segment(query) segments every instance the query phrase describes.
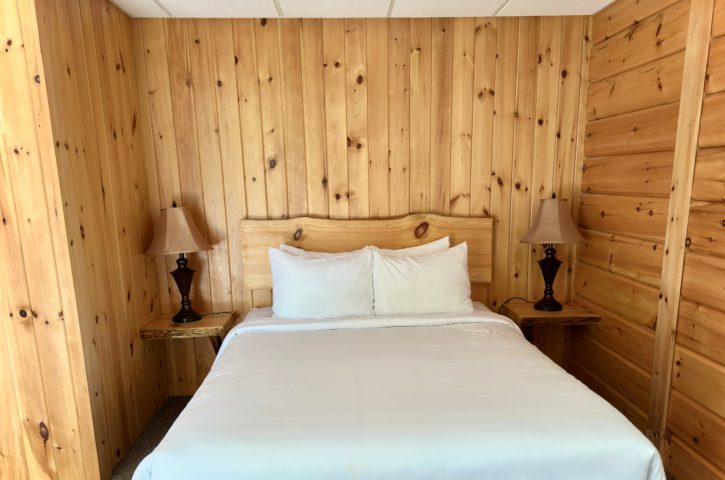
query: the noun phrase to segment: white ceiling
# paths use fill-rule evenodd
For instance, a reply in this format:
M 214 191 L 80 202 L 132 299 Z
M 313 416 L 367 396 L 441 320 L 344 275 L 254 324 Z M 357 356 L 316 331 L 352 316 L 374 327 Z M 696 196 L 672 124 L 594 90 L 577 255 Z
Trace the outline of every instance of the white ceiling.
M 111 0 L 131 17 L 193 17 L 208 18 L 212 17 L 229 18 L 319 17 L 326 18 L 347 17 L 455 17 L 478 16 L 535 16 L 558 15 L 592 15 L 614 1 L 612 0 Z

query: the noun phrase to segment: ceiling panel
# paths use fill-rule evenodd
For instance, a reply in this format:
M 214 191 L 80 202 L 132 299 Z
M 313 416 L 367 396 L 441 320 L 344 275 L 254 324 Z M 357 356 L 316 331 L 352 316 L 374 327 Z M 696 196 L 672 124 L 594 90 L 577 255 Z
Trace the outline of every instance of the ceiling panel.
M 342 18 L 365 17 L 387 17 L 390 0 L 303 0 L 279 0 L 282 12 L 285 17 L 319 17 Z
M 279 16 L 273 0 L 156 0 L 162 5 L 175 17 L 197 17 L 220 18 L 248 17 L 253 18 L 273 18 Z
M 590 15 L 596 13 L 603 8 L 613 2 L 613 0 L 509 0 L 504 7 L 500 10 L 499 15 L 504 16 L 534 16 L 567 15 Z
M 169 15 L 157 4 L 152 0 L 113 0 L 111 1 L 127 14 L 132 17 L 168 17 Z
M 430 0 L 394 0 L 392 11 L 392 16 L 397 17 L 459 17 L 482 16 L 493 16 L 506 0 L 460 0 L 452 1 Z

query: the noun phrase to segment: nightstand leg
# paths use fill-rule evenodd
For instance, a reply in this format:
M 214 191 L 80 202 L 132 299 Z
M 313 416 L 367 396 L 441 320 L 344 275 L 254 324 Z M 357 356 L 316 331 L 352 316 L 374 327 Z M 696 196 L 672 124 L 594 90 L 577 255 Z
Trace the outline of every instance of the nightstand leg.
M 212 345 L 212 347 L 215 353 L 218 353 L 222 342 L 222 338 L 217 336 L 211 336 L 209 338 Z

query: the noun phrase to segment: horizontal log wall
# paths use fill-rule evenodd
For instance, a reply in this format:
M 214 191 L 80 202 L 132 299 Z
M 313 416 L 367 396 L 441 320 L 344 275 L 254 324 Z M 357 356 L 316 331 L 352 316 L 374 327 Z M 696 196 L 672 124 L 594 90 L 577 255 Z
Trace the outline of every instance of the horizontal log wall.
M 586 241 L 578 246 L 574 290 L 574 297 L 602 314 L 602 325 L 576 332 L 572 339 L 571 364 L 573 372 L 623 412 L 642 429 L 646 427 L 660 283 L 683 70 L 689 6 L 689 0 L 636 2 L 621 0 L 594 16 L 587 107 L 586 135 L 578 222 Z
M 586 240 L 577 249 L 577 264 L 573 282 L 575 299 L 602 313 L 602 324 L 576 333 L 572 341 L 569 370 L 626 414 L 637 426 L 658 438 L 657 416 L 666 416 L 666 432 L 660 444 L 667 468 L 676 479 L 722 478 L 725 474 L 725 407 L 725 360 L 723 346 L 725 338 L 725 281 L 725 228 L 725 137 L 721 131 L 725 109 L 725 0 L 715 1 L 707 72 L 693 68 L 708 46 L 689 42 L 696 32 L 689 32 L 690 13 L 709 20 L 710 2 L 685 0 L 651 1 L 620 0 L 593 17 L 593 25 L 581 198 L 578 219 Z M 682 217 L 669 195 L 687 193 L 689 179 L 685 173 L 694 160 L 692 199 L 685 198 L 685 208 L 689 205 L 689 223 L 674 221 Z M 683 267 L 673 260 L 665 244 L 688 228 Z M 692 131 L 689 114 L 699 126 L 699 152 L 688 154 L 688 132 Z M 671 283 L 682 273 L 681 301 L 666 299 L 662 292 L 680 291 Z M 672 363 L 672 372 L 655 370 L 663 359 Z M 702 78 L 706 78 L 701 123 L 699 113 Z M 666 316 L 679 310 L 679 316 L 671 323 Z M 680 163 L 673 179 L 673 161 Z M 676 338 L 667 325 L 676 324 Z
M 723 128 L 725 116 L 725 84 L 722 77 L 725 66 L 723 47 L 725 43 L 725 1 L 716 0 L 712 25 L 712 36 L 708 57 L 698 146 L 687 229 L 686 251 L 682 276 L 681 297 L 672 370 L 669 406 L 667 413 L 666 459 L 670 469 L 677 479 L 725 478 L 725 279 L 725 157 L 721 154 L 725 143 Z
M 280 218 L 307 215 L 337 218 L 390 217 L 416 212 L 495 217 L 494 281 L 474 294 L 494 307 L 512 295 L 534 297 L 543 290 L 536 260 L 541 253 L 520 242 L 540 201 L 555 192 L 572 199 L 580 120 L 586 114 L 580 94 L 582 65 L 586 65 L 588 18 L 485 18 L 364 20 L 140 20 L 135 23 L 136 41 L 143 46 L 139 74 L 145 92 L 140 119 L 146 145 L 152 203 L 158 208 L 177 203 L 190 207 L 215 249 L 208 254 L 194 255 L 191 262 L 197 271 L 193 299 L 200 310 L 233 310 L 241 317 L 252 306 L 270 303 L 270 291 L 244 292 L 242 285 L 238 222 L 242 218 Z M 207 373 L 213 357 L 207 343 L 190 341 L 167 345 L 169 389 L 175 393 L 192 393 Z M 159 268 L 163 310 L 175 310 L 178 300 L 169 265 Z M 566 297 L 567 271 L 563 268 L 557 293 Z

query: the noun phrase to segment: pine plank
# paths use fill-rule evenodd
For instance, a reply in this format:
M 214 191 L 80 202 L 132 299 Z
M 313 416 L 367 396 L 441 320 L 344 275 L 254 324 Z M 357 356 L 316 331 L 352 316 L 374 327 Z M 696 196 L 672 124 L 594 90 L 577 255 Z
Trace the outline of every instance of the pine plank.
M 658 297 L 659 293 L 657 289 L 652 287 L 601 269 L 583 263 L 578 265 L 575 280 L 575 295 L 601 307 L 596 311 L 609 310 L 618 315 L 626 318 L 648 328 L 654 329 L 656 318 Z
M 673 159 L 674 153 L 670 151 L 650 153 L 617 155 L 588 158 L 584 160 L 581 188 L 583 192 L 590 193 L 615 194 L 622 195 L 667 197 L 670 191 Z
M 497 32 L 498 26 L 496 19 L 485 18 L 477 18 L 475 34 L 475 56 L 473 94 L 472 130 L 471 149 L 472 153 L 471 164 L 471 196 L 470 215 L 475 216 L 488 216 L 490 211 L 491 191 L 491 176 L 494 116 L 496 69 Z
M 365 20 L 356 19 L 345 20 L 346 99 L 347 111 L 347 153 L 349 188 L 349 210 L 351 218 L 365 218 L 369 216 L 368 144 L 367 91 L 367 72 L 366 68 L 367 54 L 366 39 L 367 33 Z
M 633 28 L 651 16 L 659 12 L 678 1 L 679 0 L 641 0 L 632 2 L 615 2 L 594 15 L 594 26 L 592 36 L 592 42 L 596 44 L 601 42 L 625 30 Z
M 407 19 L 389 19 L 388 24 L 388 64 L 389 68 L 388 95 L 388 126 L 389 150 L 388 154 L 389 162 L 389 212 L 391 216 L 397 216 L 409 213 L 410 169 L 410 134 L 409 61 L 410 24 Z
M 667 470 L 676 478 L 680 480 L 720 480 L 725 477 L 725 472 L 719 470 L 710 463 L 695 451 L 689 447 L 678 437 L 674 435 L 668 435 L 662 453 L 663 461 Z
M 431 153 L 431 103 L 432 33 L 432 19 L 411 19 L 410 24 L 410 169 L 410 212 L 415 213 L 428 212 L 430 207 Z
M 580 198 L 579 215 L 580 227 L 612 233 L 616 233 L 639 238 L 660 241 L 664 240 L 666 224 L 668 203 L 666 199 L 651 197 L 621 196 L 585 194 Z
M 708 149 L 699 151 L 695 167 L 694 177 L 692 191 L 692 199 L 702 201 L 725 202 L 725 149 Z
M 725 38 L 722 37 L 711 40 L 708 58 L 705 83 L 705 93 L 709 95 L 721 92 L 725 90 Z
M 698 146 L 701 148 L 708 148 L 725 146 L 725 134 L 722 129 L 723 119 L 723 113 L 725 110 L 725 92 L 705 97 L 702 106 L 702 112 L 700 124 L 699 141 Z
M 344 21 L 339 19 L 326 19 L 322 21 L 324 82 L 326 147 L 329 213 L 331 218 L 349 218 L 349 186 L 348 181 L 346 107 L 345 99 L 346 95 L 344 45 Z
M 580 229 L 585 240 L 577 245 L 577 256 L 578 260 L 588 264 L 638 281 L 654 287 L 659 287 L 663 253 L 664 249 L 662 244 L 657 242 L 641 240 L 633 237 L 605 233 L 592 230 Z
M 673 364 L 671 388 L 680 392 L 685 396 L 703 406 L 722 419 L 725 415 L 725 367 L 682 346 L 675 346 Z
M 687 229 L 687 239 L 690 250 L 696 252 L 709 254 L 721 257 L 725 257 L 725 203 L 693 202 L 690 207 L 689 219 Z
M 453 56 L 453 21 L 450 19 L 434 18 L 432 29 L 432 61 L 431 84 L 431 128 L 430 209 L 431 213 L 446 214 L 450 213 L 451 135 L 451 115 Z
M 722 278 L 725 273 L 725 258 L 717 256 L 707 255 L 689 251 L 685 257 L 682 279 L 682 297 L 698 303 L 725 310 L 725 283 L 712 280 Z
M 683 299 L 680 305 L 676 339 L 677 343 L 720 364 L 725 364 L 725 312 Z
M 667 8 L 634 24 L 626 30 L 613 35 L 609 39 L 594 44 L 590 65 L 590 81 L 595 82 L 633 68 L 640 66 L 684 49 L 687 36 L 688 24 L 689 1 L 681 0 Z M 600 28 L 595 20 L 595 43 Z
M 691 448 L 721 470 L 725 470 L 725 450 L 721 447 L 725 441 L 725 419 L 707 410 L 675 389 L 671 392 L 668 413 L 668 430 L 680 438 Z
M 600 119 L 625 113 L 629 113 L 649 108 L 672 103 L 679 101 L 682 81 L 684 61 L 684 52 L 678 52 L 673 54 L 592 84 L 589 87 L 587 102 L 587 114 L 588 120 Z
M 673 150 L 675 146 L 675 137 L 672 132 L 676 132 L 679 104 L 675 103 L 594 121 L 588 123 L 586 129 L 587 142 L 584 149 L 584 154 L 588 157 L 623 154 L 641 153 Z
M 370 215 L 374 218 L 383 218 L 390 215 L 390 197 L 388 119 L 389 104 L 388 95 L 389 88 L 388 67 L 389 58 L 388 45 L 388 29 L 387 20 L 381 19 L 366 19 L 366 34 L 368 82 L 368 98 L 375 100 L 368 104 L 369 166 L 369 205 Z

